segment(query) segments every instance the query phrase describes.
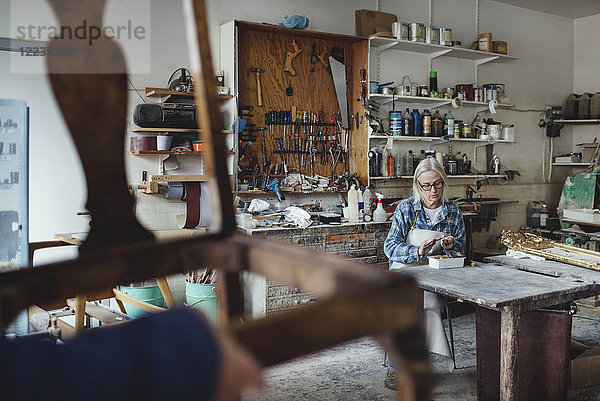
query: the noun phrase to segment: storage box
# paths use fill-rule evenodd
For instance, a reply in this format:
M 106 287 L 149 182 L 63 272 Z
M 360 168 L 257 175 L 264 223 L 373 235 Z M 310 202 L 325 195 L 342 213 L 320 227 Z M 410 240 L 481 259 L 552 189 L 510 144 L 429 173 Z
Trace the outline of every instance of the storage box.
M 572 389 L 600 385 L 600 348 L 585 350 L 583 353 L 570 360 L 569 369 L 570 367 L 569 378 L 569 387 Z
M 571 155 L 569 156 L 558 156 L 554 157 L 554 162 L 557 163 L 577 163 L 580 161 L 580 157 L 576 155 Z
M 492 33 L 482 33 L 478 35 L 478 49 L 481 51 L 491 52 L 492 50 Z
M 386 13 L 369 10 L 355 10 L 355 21 L 356 35 L 359 36 L 367 37 L 377 32 L 386 31 L 392 32 L 392 23 L 397 22 L 397 17 L 393 14 Z
M 581 145 L 583 148 L 583 158 L 582 162 L 587 163 L 593 162 L 592 161 L 592 159 L 598 145 L 597 143 L 585 143 Z
M 464 263 L 465 257 L 455 257 L 453 258 L 445 256 L 428 256 L 429 262 L 429 266 L 436 269 L 452 268 L 463 267 Z
M 507 42 L 505 41 L 493 41 L 492 44 L 492 51 L 495 53 L 507 55 Z
M 578 221 L 597 224 L 600 224 L 600 212 L 596 210 L 590 209 L 563 209 L 563 215 L 565 219 Z

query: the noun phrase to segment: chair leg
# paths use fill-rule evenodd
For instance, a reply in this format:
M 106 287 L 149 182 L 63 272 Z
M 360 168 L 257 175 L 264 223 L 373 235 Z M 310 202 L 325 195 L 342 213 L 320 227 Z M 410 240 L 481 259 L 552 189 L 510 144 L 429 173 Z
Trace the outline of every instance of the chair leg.
M 446 315 L 448 323 L 449 333 L 450 339 L 450 343 L 454 369 L 456 369 L 456 364 L 455 351 L 453 333 L 452 320 L 449 306 L 447 302 L 445 304 Z

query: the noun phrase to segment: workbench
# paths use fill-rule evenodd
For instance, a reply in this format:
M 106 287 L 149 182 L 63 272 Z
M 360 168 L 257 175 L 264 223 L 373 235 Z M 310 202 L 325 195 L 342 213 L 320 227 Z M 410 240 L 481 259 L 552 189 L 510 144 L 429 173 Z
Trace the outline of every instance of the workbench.
M 518 399 L 518 368 L 517 364 L 519 324 L 523 313 L 529 311 L 589 297 L 600 293 L 600 288 L 595 281 L 575 279 L 568 275 L 560 276 L 538 274 L 533 272 L 489 264 L 480 264 L 476 267 L 468 267 L 452 269 L 433 269 L 426 265 L 405 268 L 400 271 L 413 275 L 417 280 L 420 289 L 474 304 L 475 306 L 500 312 L 501 323 L 500 342 L 500 399 L 505 401 Z M 559 266 L 554 266 L 554 270 L 558 271 Z M 600 273 L 594 272 L 599 278 Z
M 405 268 L 400 271 L 413 275 L 418 280 L 418 287 L 424 290 L 474 304 L 475 306 L 500 312 L 501 325 L 500 344 L 500 399 L 505 401 L 518 399 L 518 368 L 517 364 L 518 348 L 518 335 L 521 316 L 525 312 L 593 296 L 600 293 L 600 286 L 595 283 L 600 276 L 600 272 L 593 272 L 596 276 L 593 281 L 585 269 L 572 266 L 573 272 L 568 273 L 568 265 L 553 262 L 550 270 L 556 274 L 541 274 L 532 267 L 529 271 L 519 269 L 513 264 L 502 266 L 487 264 L 480 264 L 476 267 L 469 267 L 450 269 L 433 269 L 426 265 Z M 540 262 L 533 261 L 532 266 Z
M 388 261 L 383 251 L 383 244 L 391 226 L 391 221 L 384 222 L 344 223 L 338 225 L 322 224 L 313 224 L 305 229 L 299 228 L 278 228 L 259 227 L 252 229 L 244 229 L 238 228 L 238 230 L 252 236 L 272 240 L 284 241 L 292 245 L 307 247 L 316 251 L 333 254 L 353 260 L 357 262 L 370 264 L 375 268 L 388 269 Z M 316 300 L 312 295 L 278 283 L 269 281 L 265 277 L 245 274 L 243 280 L 243 286 L 244 300 L 246 313 L 254 317 L 262 316 L 270 313 L 292 308 Z

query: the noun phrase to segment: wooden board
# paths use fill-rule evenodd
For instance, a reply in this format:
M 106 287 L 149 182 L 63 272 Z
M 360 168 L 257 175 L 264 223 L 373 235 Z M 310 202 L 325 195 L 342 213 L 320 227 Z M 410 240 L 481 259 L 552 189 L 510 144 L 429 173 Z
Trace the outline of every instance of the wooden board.
M 349 114 L 354 113 L 353 88 L 356 84 L 354 71 L 357 67 L 353 53 L 353 41 L 363 41 L 366 50 L 368 43 L 360 38 L 286 29 L 272 29 L 259 25 L 243 23 L 239 25 L 239 64 L 240 105 L 253 106 L 252 117 L 244 117 L 247 123 L 266 128 L 264 132 L 266 152 L 266 160 L 271 159 L 272 165 L 283 162 L 280 155 L 273 151 L 277 149 L 275 138 L 283 136 L 283 126 L 277 124 L 272 134 L 265 122 L 265 114 L 271 111 L 291 111 L 293 105 L 300 111 L 324 112 L 326 122 L 332 123 L 332 115 L 339 110 L 331 73 L 321 62 L 317 61 L 314 66 L 316 71 L 311 72 L 311 53 L 313 43 L 318 55 L 326 48 L 331 52 L 332 47 L 344 48 L 348 92 Z M 257 164 L 262 168 L 262 140 L 263 132 L 255 131 L 256 139 L 245 157 L 250 163 L 250 169 Z M 293 76 L 288 72 L 284 72 L 284 64 L 287 51 L 293 49 L 290 45 L 294 39 L 302 51 L 291 63 L 297 75 Z M 329 165 L 321 165 L 319 157 L 315 157 L 314 173 L 326 177 L 331 175 L 332 170 Z M 260 75 L 263 106 L 258 106 L 257 85 L 256 73 L 251 72 L 251 68 L 259 68 L 265 71 Z M 301 169 L 300 160 L 288 159 L 288 170 L 309 173 L 308 161 L 305 168 Z M 308 139 L 311 130 L 300 127 L 298 134 L 300 139 Z M 337 175 L 345 169 L 344 163 L 338 162 L 334 171 Z M 335 135 L 335 127 L 329 127 L 322 132 L 330 137 Z M 290 85 L 293 89 L 293 96 L 286 96 L 286 90 Z M 286 137 L 290 138 L 294 135 L 288 132 Z

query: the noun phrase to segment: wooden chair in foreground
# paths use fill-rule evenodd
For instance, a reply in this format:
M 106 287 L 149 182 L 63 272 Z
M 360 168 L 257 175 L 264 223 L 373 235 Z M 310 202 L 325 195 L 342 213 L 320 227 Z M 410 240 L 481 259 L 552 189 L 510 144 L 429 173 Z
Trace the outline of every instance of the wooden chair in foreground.
M 195 93 L 201 130 L 206 150 L 205 163 L 214 199 L 212 233 L 200 238 L 157 243 L 135 218 L 125 176 L 123 148 L 127 105 L 127 75 L 122 51 L 114 41 L 100 39 L 92 46 L 72 40 L 60 39 L 51 42 L 47 53 L 53 55 L 55 47 L 75 49 L 73 56 L 47 56 L 49 79 L 82 161 L 88 187 L 87 207 L 93 219 L 89 236 L 81 246 L 80 259 L 0 274 L 0 323 L 5 324 L 30 304 L 39 304 L 112 288 L 116 285 L 185 271 L 188 265 L 214 266 L 222 271 L 219 282 L 220 324 L 227 325 L 240 342 L 250 349 L 264 366 L 269 366 L 366 335 L 374 335 L 389 353 L 398 367 L 398 395 L 403 400 L 429 400 L 431 379 L 424 338 L 417 315 L 415 281 L 407 276 L 376 270 L 328 255 L 320 255 L 308 250 L 234 234 L 235 226 L 229 180 L 225 163 L 221 116 L 214 86 L 205 7 L 202 0 L 186 0 L 184 13 L 189 19 L 192 67 L 195 72 Z M 245 271 L 264 275 L 273 280 L 309 291 L 319 298 L 317 302 L 259 320 L 240 322 L 243 313 L 239 277 Z M 90 26 L 102 26 L 103 0 L 49 0 L 61 26 L 76 26 L 84 17 Z

